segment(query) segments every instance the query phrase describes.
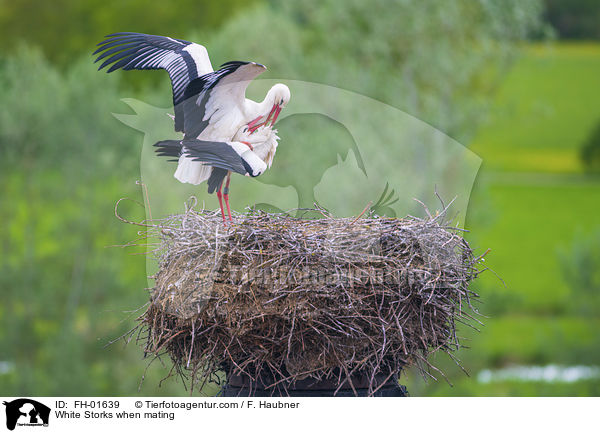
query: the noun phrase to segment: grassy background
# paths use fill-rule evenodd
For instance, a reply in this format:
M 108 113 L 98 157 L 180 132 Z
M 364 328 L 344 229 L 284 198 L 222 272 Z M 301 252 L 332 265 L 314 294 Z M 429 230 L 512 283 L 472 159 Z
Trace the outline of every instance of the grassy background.
M 592 42 L 563 42 L 559 44 L 535 44 L 524 47 L 521 58 L 509 73 L 495 98 L 493 111 L 486 124 L 470 147 L 483 158 L 486 170 L 539 172 L 548 173 L 579 173 L 581 168 L 578 158 L 579 147 L 600 118 L 600 88 L 598 84 L 598 73 L 600 69 L 600 45 Z
M 450 379 L 456 387 L 451 388 L 444 382 L 424 384 L 413 370 L 408 375 L 409 389 L 418 395 L 517 396 L 600 395 L 600 380 L 588 380 L 571 383 L 554 383 L 511 381 L 483 384 L 476 382 L 477 372 L 483 368 L 500 368 L 510 365 L 600 365 L 600 336 L 597 298 L 570 286 L 561 270 L 560 251 L 569 250 L 576 239 L 589 238 L 600 229 L 600 178 L 582 173 L 578 149 L 600 118 L 600 43 L 568 43 L 534 44 L 523 47 L 520 57 L 499 89 L 487 122 L 479 131 L 471 147 L 483 160 L 467 215 L 468 240 L 477 247 L 491 249 L 486 264 L 505 282 L 505 287 L 494 273 L 486 272 L 475 285 L 482 296 L 481 312 L 489 317 L 479 333 L 464 328 L 463 333 L 470 348 L 460 353 L 466 368 L 474 377 L 467 377 L 447 360 L 439 360 L 452 372 Z M 582 313 L 581 303 L 596 303 L 592 312 Z

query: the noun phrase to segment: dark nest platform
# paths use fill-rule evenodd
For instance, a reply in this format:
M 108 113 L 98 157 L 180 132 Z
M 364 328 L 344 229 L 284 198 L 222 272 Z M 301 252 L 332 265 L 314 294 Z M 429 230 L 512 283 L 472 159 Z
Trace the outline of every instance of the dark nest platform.
M 160 237 L 161 243 L 156 252 L 159 265 L 149 307 L 140 318 L 146 354 L 154 357 L 168 354 L 174 363 L 174 370 L 189 380 L 193 389 L 226 376 L 223 395 L 403 395 L 397 381 L 403 368 L 415 364 L 426 377 L 439 370 L 427 360 L 431 354 L 440 350 L 450 355 L 461 346 L 456 331 L 456 322 L 472 323 L 474 319 L 471 303 L 476 294 L 469 290 L 469 284 L 478 274 L 477 264 L 481 258 L 475 256 L 459 230 L 444 225 L 441 214 L 423 220 L 412 217 L 397 219 L 377 217 L 341 218 L 302 219 L 257 211 L 236 215 L 234 224 L 223 226 L 219 212 L 190 211 L 154 223 L 151 235 Z

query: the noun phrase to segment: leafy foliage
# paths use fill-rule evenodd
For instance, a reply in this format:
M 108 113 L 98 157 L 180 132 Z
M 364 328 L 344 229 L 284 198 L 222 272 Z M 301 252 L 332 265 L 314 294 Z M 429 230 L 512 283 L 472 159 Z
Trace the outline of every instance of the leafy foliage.
M 356 0 L 346 1 L 343 8 L 337 1 L 308 0 L 301 2 L 285 2 L 255 8 L 230 20 L 210 43 L 211 53 L 221 57 L 226 53 L 233 57 L 253 58 L 269 66 L 274 76 L 318 82 L 351 90 L 372 97 L 399 108 L 430 123 L 465 144 L 478 127 L 482 112 L 489 102 L 489 96 L 503 76 L 514 54 L 515 43 L 526 39 L 530 33 L 541 28 L 542 3 L 538 1 L 485 1 L 426 2 L 415 0 L 392 1 L 380 0 L 367 2 Z
M 90 0 L 83 2 L 75 0 L 54 0 L 50 2 L 41 2 L 34 0 L 2 1 L 0 3 L 0 47 L 5 51 L 12 52 L 15 48 L 15 42 L 22 41 L 41 47 L 46 56 L 55 63 L 65 66 L 85 53 L 89 56 L 95 44 L 101 40 L 104 35 L 121 31 L 134 31 L 153 34 L 164 34 L 177 37 L 183 37 L 183 33 L 193 29 L 199 30 L 205 35 L 214 30 L 233 13 L 256 2 L 256 0 L 221 0 L 217 2 L 206 0 L 179 0 L 175 3 L 156 0 Z
M 3 58 L 0 70 L 0 100 L 5 108 L 0 114 L 0 181 L 2 188 L 0 219 L 4 222 L 0 237 L 0 290 L 3 300 L 0 309 L 0 361 L 8 360 L 18 368 L 0 376 L 0 388 L 11 394 L 127 394 L 138 385 L 139 370 L 128 375 L 127 358 L 138 353 L 104 349 L 104 345 L 124 332 L 130 324 L 125 321 L 130 315 L 124 310 L 134 310 L 145 302 L 143 291 L 134 290 L 145 286 L 144 258 L 110 247 L 135 237 L 135 233 L 111 217 L 115 201 L 123 195 L 135 196 L 138 192 L 134 184 L 139 172 L 137 139 L 133 132 L 113 119 L 111 114 L 119 105 L 118 83 L 96 72 L 86 59 L 82 59 L 63 74 L 45 60 L 38 50 L 23 47 L 16 56 Z M 132 208 L 133 215 L 140 217 L 143 213 Z
M 22 47 L 16 56 L 3 58 L 0 73 L 0 101 L 5 109 L 0 114 L 0 152 L 3 162 L 10 166 L 23 164 L 25 171 L 43 168 L 62 167 L 64 176 L 94 176 L 94 171 L 111 169 L 116 172 L 136 165 L 137 150 L 131 144 L 135 137 L 134 133 L 116 122 L 111 114 L 119 105 L 118 79 L 95 73 L 95 69 L 86 58 L 80 58 L 67 72 L 62 73 L 45 59 L 39 50 Z

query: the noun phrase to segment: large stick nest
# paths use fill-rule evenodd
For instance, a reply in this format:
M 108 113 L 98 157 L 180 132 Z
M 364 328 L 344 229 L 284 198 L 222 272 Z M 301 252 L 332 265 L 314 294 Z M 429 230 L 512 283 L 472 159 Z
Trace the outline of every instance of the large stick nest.
M 258 212 L 236 215 L 234 224 L 225 227 L 218 212 L 190 211 L 160 221 L 153 226 L 162 243 L 157 250 L 159 264 L 149 308 L 140 319 L 146 332 L 145 353 L 157 356 L 168 352 L 178 372 L 191 372 L 192 383 L 214 379 L 220 371 L 245 377 L 252 383 L 281 393 L 300 379 L 334 380 L 339 387 L 352 376 L 359 374 L 370 379 L 369 392 L 375 392 L 375 374 L 397 379 L 404 366 L 416 363 L 422 372 L 430 374 L 429 356 L 438 350 L 451 354 L 461 346 L 455 331 L 457 322 L 472 322 L 471 300 L 477 295 L 469 290 L 469 284 L 478 274 L 476 258 L 459 230 L 444 226 L 441 215 L 421 219 L 410 217 L 403 219 L 372 217 L 358 219 L 342 218 L 303 219 Z

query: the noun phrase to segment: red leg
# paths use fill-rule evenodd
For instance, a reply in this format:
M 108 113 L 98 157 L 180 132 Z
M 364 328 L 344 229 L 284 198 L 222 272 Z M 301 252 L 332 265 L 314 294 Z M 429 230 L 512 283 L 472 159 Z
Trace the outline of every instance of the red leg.
M 217 197 L 219 201 L 220 208 L 222 216 L 223 222 L 226 222 L 225 217 L 223 205 L 222 194 L 221 192 L 222 184 L 219 187 L 219 188 L 216 193 Z
M 231 172 L 228 172 L 225 187 L 223 196 L 224 198 L 228 214 L 229 220 L 229 221 L 233 221 L 232 219 L 229 202 L 229 189 L 231 174 Z

